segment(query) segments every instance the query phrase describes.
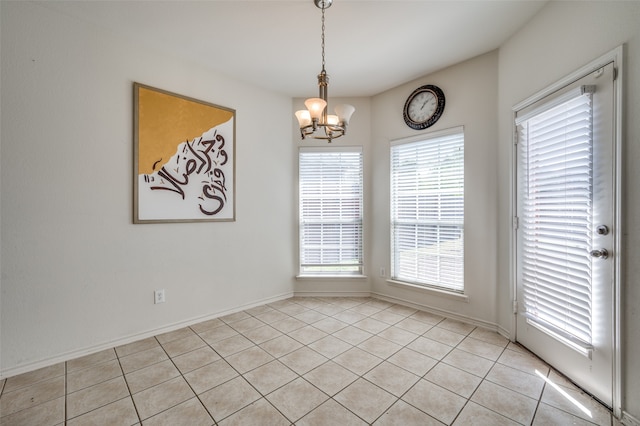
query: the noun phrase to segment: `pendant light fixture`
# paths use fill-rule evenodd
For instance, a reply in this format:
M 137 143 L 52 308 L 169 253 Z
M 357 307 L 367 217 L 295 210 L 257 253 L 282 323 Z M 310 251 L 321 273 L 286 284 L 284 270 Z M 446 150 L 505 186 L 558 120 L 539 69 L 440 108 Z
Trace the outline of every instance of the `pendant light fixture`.
M 325 70 L 325 9 L 329 8 L 334 0 L 313 0 L 315 5 L 322 10 L 322 36 L 321 40 L 322 54 L 322 69 L 318 77 L 319 96 L 316 98 L 310 98 L 305 101 L 306 110 L 300 110 L 295 113 L 298 120 L 302 139 L 310 138 L 326 140 L 330 143 L 334 139 L 341 137 L 345 134 L 350 119 L 355 109 L 352 105 L 344 104 L 335 106 L 335 115 L 328 115 L 327 110 L 328 86 L 329 78 Z

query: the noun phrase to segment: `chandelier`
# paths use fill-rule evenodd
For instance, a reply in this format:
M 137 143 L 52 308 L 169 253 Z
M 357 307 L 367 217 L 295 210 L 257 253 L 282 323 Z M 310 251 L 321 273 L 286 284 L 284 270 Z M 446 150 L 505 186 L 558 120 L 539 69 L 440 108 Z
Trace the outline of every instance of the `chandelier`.
M 319 96 L 316 98 L 310 98 L 305 101 L 306 110 L 300 110 L 295 113 L 298 120 L 302 139 L 309 137 L 316 139 L 321 139 L 326 140 L 330 143 L 334 139 L 341 137 L 345 134 L 350 119 L 355 109 L 352 105 L 344 104 L 335 106 L 335 115 L 328 115 L 327 110 L 328 84 L 329 78 L 325 70 L 325 9 L 331 6 L 334 0 L 314 0 L 315 5 L 322 10 L 322 69 L 318 77 Z

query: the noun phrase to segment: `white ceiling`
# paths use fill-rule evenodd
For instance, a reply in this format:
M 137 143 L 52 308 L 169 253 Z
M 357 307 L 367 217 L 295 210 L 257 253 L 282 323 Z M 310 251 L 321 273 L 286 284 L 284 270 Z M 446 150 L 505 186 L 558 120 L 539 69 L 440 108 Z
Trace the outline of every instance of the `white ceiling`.
M 159 50 L 181 60 L 193 62 L 249 83 L 294 97 L 308 97 L 317 93 L 317 75 L 321 68 L 321 10 L 316 8 L 312 0 L 99 1 L 47 1 L 42 5 L 114 33 L 139 45 Z M 371 96 L 414 79 L 497 48 L 544 6 L 545 1 L 505 0 L 438 1 L 424 0 L 334 0 L 333 5 L 326 10 L 326 69 L 330 77 L 329 95 L 334 96 Z

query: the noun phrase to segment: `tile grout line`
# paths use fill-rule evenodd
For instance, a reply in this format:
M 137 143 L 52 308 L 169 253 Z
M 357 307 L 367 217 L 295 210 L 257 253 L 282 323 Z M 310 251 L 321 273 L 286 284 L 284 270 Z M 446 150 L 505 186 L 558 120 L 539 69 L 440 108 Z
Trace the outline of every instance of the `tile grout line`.
M 366 374 L 386 360 L 382 360 L 370 369 L 365 372 L 366 373 L 360 374 L 356 374 L 356 379 L 345 386 L 334 394 L 333 396 L 329 395 L 321 389 L 317 387 L 314 383 L 312 383 L 301 374 L 294 371 L 298 376 L 301 379 L 319 391 L 324 395 L 329 397 L 319 405 L 308 412 L 298 419 L 291 423 L 295 425 L 296 422 L 303 419 L 315 411 L 319 407 L 323 405 L 328 401 L 331 400 L 333 401 L 355 416 L 363 421 L 367 424 L 373 424 L 368 422 L 349 408 L 345 406 L 335 399 L 335 396 L 354 383 L 359 379 L 365 380 L 373 385 L 379 387 L 365 378 L 364 379 L 364 374 Z M 324 332 L 328 335 L 323 337 L 334 336 L 332 337 L 339 339 L 339 340 L 348 344 L 352 347 L 341 353 L 345 353 L 352 349 L 357 348 L 357 345 L 354 345 L 333 335 L 335 333 L 328 333 Z M 351 309 L 352 308 L 344 308 L 338 312 L 331 315 L 327 315 L 313 308 L 306 308 L 320 313 L 324 315 L 328 318 L 334 318 L 334 316 L 338 314 Z M 310 370 L 305 373 L 306 374 L 330 362 L 334 362 L 333 358 L 329 358 L 321 354 L 319 354 L 328 359 L 321 364 L 316 366 Z M 312 341 L 308 344 L 304 344 L 298 340 L 297 342 L 302 344 L 302 347 L 306 347 L 314 352 L 319 353 L 314 349 L 308 346 L 323 338 Z M 306 323 L 306 326 L 310 326 L 318 330 L 325 332 L 317 328 L 312 325 L 323 320 L 327 318 L 323 318 L 322 320 L 319 320 L 312 323 Z M 336 332 L 351 326 L 358 328 L 352 324 L 356 323 L 346 323 L 345 321 L 346 326 L 336 331 Z M 343 367 L 352 373 L 356 373 L 347 368 Z M 399 400 L 396 396 L 392 394 L 396 398 L 397 398 L 394 404 Z M 287 385 L 285 384 L 278 388 L 279 389 Z M 359 304 L 353 307 L 362 305 L 363 303 Z M 270 392 L 272 393 L 276 391 L 277 389 Z M 291 317 L 295 318 L 295 317 L 288 314 Z M 369 319 L 369 316 L 364 317 Z M 371 355 L 378 357 L 376 355 L 372 354 Z M 292 381 L 288 382 L 287 384 L 292 382 Z M 373 334 L 374 336 L 378 334 Z M 339 353 L 336 357 L 340 355 Z M 296 349 L 298 350 L 302 348 Z M 368 351 L 364 351 L 368 353 Z M 376 419 L 375 418 L 374 423 Z M 302 306 L 304 305 L 299 305 Z M 341 364 L 336 364 L 339 365 Z M 266 400 L 266 395 L 265 398 Z
M 420 377 L 416 383 L 415 383 L 401 395 L 398 399 L 433 418 L 434 417 L 407 401 L 401 399 L 414 388 L 421 380 L 425 380 L 433 384 L 457 395 L 460 396 L 466 400 L 462 407 L 458 412 L 450 424 L 453 424 L 464 408 L 470 400 L 471 396 L 467 398 L 441 386 L 439 384 L 432 382 L 428 379 L 426 377 L 429 373 L 441 363 L 443 362 L 444 358 L 452 352 L 464 339 L 454 346 L 440 359 Z M 444 318 L 420 335 L 415 338 L 412 342 L 416 340 L 434 328 L 439 324 L 443 322 L 447 318 Z M 469 336 L 471 332 L 478 327 L 475 327 L 465 335 L 465 338 Z M 482 382 L 482 379 L 479 385 L 474 389 L 474 393 Z M 383 413 L 375 420 L 377 420 L 385 414 Z M 406 348 L 411 342 L 404 346 Z M 445 329 L 450 332 L 453 331 Z M 439 418 L 435 420 L 440 421 Z M 458 367 L 452 366 L 450 366 L 456 368 Z M 446 365 L 450 364 L 444 363 Z
M 319 391 L 324 395 L 329 397 L 319 405 L 299 418 L 295 420 L 290 419 L 283 413 L 268 399 L 266 395 L 262 395 L 262 393 L 257 389 L 258 393 L 286 419 L 294 426 L 297 422 L 303 419 L 310 414 L 319 407 L 327 402 L 327 401 L 332 400 L 339 404 L 339 402 L 334 400 L 332 396 L 329 395 L 307 380 L 303 375 L 298 373 L 297 371 L 293 370 L 288 366 L 280 361 L 279 358 L 274 357 L 274 360 L 280 362 L 287 368 L 295 373 L 297 377 L 290 381 L 269 392 L 271 394 L 298 379 L 304 380 L 307 383 L 312 386 Z M 317 353 L 313 348 L 309 348 L 309 344 L 316 342 L 314 341 L 308 344 L 304 344 L 294 338 L 291 338 L 302 345 L 302 347 L 295 350 L 289 353 L 292 353 L 305 347 L 310 349 Z M 328 359 L 322 363 L 303 374 L 306 374 L 321 366 L 326 364 L 333 359 L 323 356 L 325 355 L 319 354 Z M 307 326 L 311 326 L 315 329 L 319 330 L 311 324 L 304 321 L 302 321 L 306 323 L 306 326 L 303 326 L 284 334 L 285 335 L 290 337 L 289 334 L 294 331 L 298 330 Z M 280 310 L 276 308 L 273 308 L 280 312 L 290 317 L 288 318 L 295 318 L 295 317 Z M 359 418 L 361 418 L 347 408 L 343 406 L 346 409 L 353 414 Z M 247 381 L 255 390 L 255 387 L 247 380 Z M 332 318 L 334 315 L 328 316 L 327 314 L 327 318 Z M 293 302 L 300 306 L 304 306 L 295 302 Z M 308 310 L 312 310 L 312 308 L 308 308 L 304 307 Z M 322 319 L 315 322 L 323 321 L 325 318 Z M 329 336 L 333 334 L 325 333 Z M 289 354 L 285 354 L 280 357 L 285 356 Z M 320 312 L 315 310 L 314 310 L 316 312 Z
M 416 340 L 423 335 L 416 335 L 416 337 L 404 345 L 405 346 L 398 345 L 402 347 L 390 355 L 386 359 L 382 359 L 375 354 L 373 354 L 366 350 L 358 347 L 359 344 L 363 343 L 371 338 L 371 337 L 378 336 L 379 333 L 372 333 L 371 332 L 372 336 L 359 343 L 355 345 L 352 344 L 343 340 L 338 337 L 334 336 L 334 337 L 352 346 L 352 348 L 342 353 L 347 352 L 352 349 L 356 348 L 364 351 L 377 358 L 381 359 L 381 361 L 363 373 L 357 375 L 357 379 L 352 382 L 348 384 L 343 388 L 337 392 L 336 392 L 334 396 L 329 396 L 329 398 L 363 421 L 368 424 L 372 424 L 376 422 L 379 418 L 383 416 L 388 409 L 394 406 L 397 402 L 401 400 L 402 396 L 403 396 L 419 382 L 431 369 L 435 367 L 435 365 L 424 374 L 423 377 L 418 376 L 418 381 L 413 385 L 399 397 L 374 383 L 369 380 L 364 376 L 385 362 L 387 362 L 387 359 L 400 351 L 405 348 L 412 349 L 407 346 Z M 359 379 L 363 380 L 393 396 L 395 399 L 391 405 L 386 409 L 377 417 L 371 422 L 368 422 L 360 416 L 347 407 L 346 407 L 338 401 L 334 397 L 343 391 Z M 355 324 L 365 319 L 370 318 L 373 314 L 366 315 L 359 312 L 353 311 L 365 316 L 365 318 L 359 321 L 352 323 L 347 323 L 348 325 L 342 329 L 352 326 L 361 330 L 368 332 L 369 331 L 359 328 Z M 413 314 L 406 316 L 401 320 L 395 323 L 396 324 L 403 321 L 408 318 Z M 382 312 L 390 308 L 391 306 L 376 312 L 377 313 Z M 337 313 L 343 312 L 347 310 L 352 310 L 353 307 L 345 309 Z M 301 419 L 305 417 L 313 412 L 313 410 L 308 413 L 304 415 Z M 436 325 L 432 325 L 427 331 L 432 329 Z M 398 366 L 400 368 L 412 374 L 414 374 L 403 368 Z M 322 364 L 323 365 L 332 360 L 331 357 L 328 361 Z M 328 316 L 332 318 L 338 313 Z M 349 372 L 356 373 L 351 370 L 347 369 Z M 313 383 L 309 383 L 313 386 L 317 388 Z M 394 325 L 390 325 L 384 329 L 388 328 Z M 333 333 L 327 335 L 333 336 L 333 334 Z M 412 406 L 413 406 L 405 401 L 404 402 Z M 440 323 L 442 320 L 436 323 L 436 324 Z M 303 376 L 302 379 L 306 380 Z M 390 343 L 395 343 L 394 341 Z M 314 348 L 309 348 L 312 350 Z M 363 305 L 361 304 L 356 306 Z M 385 339 L 382 336 L 381 338 Z M 314 367 L 318 368 L 319 366 Z M 419 408 L 413 407 L 417 409 Z M 323 390 L 318 389 L 321 391 Z M 422 410 L 419 411 L 423 412 Z M 313 324 L 308 324 L 311 325 Z M 340 355 L 335 355 L 338 356 Z M 342 367 L 345 368 L 347 367 Z
M 472 400 L 473 396 L 477 393 L 480 387 L 487 379 L 488 374 L 492 371 L 496 364 L 498 364 L 498 360 L 505 350 L 507 350 L 508 342 L 502 349 L 499 355 L 493 363 L 491 367 L 483 377 L 474 390 L 466 399 L 465 403 L 456 415 L 450 424 L 456 423 L 455 422 L 458 418 L 466 406 L 471 402 L 479 405 L 488 410 L 489 410 L 510 420 L 516 421 L 508 417 L 489 408 L 479 404 Z M 471 332 L 465 337 L 470 337 Z
M 542 398 L 544 394 L 544 392 L 547 386 L 547 382 L 545 380 L 542 387 L 542 388 L 540 392 L 540 395 L 536 403 L 536 406 L 530 424 L 533 424 L 534 419 L 535 419 L 539 409 L 542 402 Z M 551 370 L 549 370 L 548 374 L 547 372 L 547 378 L 550 374 Z
M 195 390 L 186 378 L 183 373 L 174 362 L 173 357 L 172 358 L 158 339 L 158 343 L 171 362 L 178 372 L 180 377 L 181 377 L 198 400 L 209 416 L 214 423 L 214 426 L 218 424 L 213 415 L 209 410 L 209 408 L 205 405 L 201 399 L 199 394 Z M 225 359 L 219 355 L 202 337 L 189 326 L 188 328 L 209 347 L 222 359 Z M 149 418 L 151 418 L 162 413 L 167 411 L 187 401 L 183 401 L 160 412 L 156 413 Z M 161 382 L 164 383 L 172 379 Z M 184 353 L 189 353 L 188 351 Z
M 65 362 L 64 363 L 64 378 L 65 376 L 64 385 L 64 396 L 63 417 L 63 422 L 65 426 L 67 425 L 68 419 L 67 420 L 68 414 L 68 403 L 67 399 L 68 391 L 68 361 L 67 361 Z
M 121 362 L 121 358 L 114 346 L 113 350 L 116 356 L 121 373 L 122 371 L 122 376 L 126 386 L 129 393 L 129 398 L 130 398 L 137 416 L 140 425 L 142 425 L 142 420 L 136 403 L 133 397 L 133 393 L 132 392 Z
M 244 374 L 248 373 L 256 369 L 261 367 L 262 365 L 248 371 L 243 374 L 236 369 L 231 364 L 227 362 L 239 375 L 241 377 L 263 398 L 277 411 L 286 419 L 292 424 L 295 424 L 295 422 L 300 420 L 312 412 L 316 407 L 312 410 L 310 412 L 306 413 L 301 417 L 299 419 L 293 420 L 290 419 L 267 398 L 267 395 L 264 394 L 258 389 L 248 380 L 244 376 Z M 300 374 L 296 371 L 291 369 L 290 367 L 285 364 L 282 364 L 287 368 L 297 375 L 297 377 L 283 384 L 275 389 L 271 390 L 270 394 L 271 394 L 298 379 L 301 379 L 312 386 L 317 389 L 329 398 L 319 405 L 323 405 L 328 399 L 332 399 L 332 397 L 328 395 L 324 392 L 316 387 L 313 383 L 311 383 L 307 380 Z M 312 324 L 307 323 L 303 321 L 306 325 L 282 334 L 288 336 L 290 333 L 305 327 L 308 326 L 312 326 Z M 255 347 L 261 347 L 246 336 L 241 332 L 235 329 L 234 330 L 244 337 L 248 339 L 252 342 Z M 308 347 L 308 345 L 303 343 L 299 341 L 294 338 L 291 338 L 302 345 L 302 347 L 288 353 L 292 353 L 304 347 Z M 283 314 L 288 316 L 290 318 L 296 318 L 292 315 L 287 313 L 280 310 L 276 308 L 272 308 Z M 221 420 L 223 420 L 233 415 L 241 410 L 246 407 L 243 407 Z M 313 368 L 315 369 L 325 364 L 331 360 L 327 359 L 328 360 L 319 365 Z M 269 355 L 273 357 L 275 361 L 282 363 L 279 359 L 270 354 Z M 259 321 L 260 319 L 250 314 L 248 314 Z M 233 328 L 232 323 L 228 323 L 226 324 Z M 270 325 L 262 321 L 265 325 L 270 326 Z M 306 308 L 304 309 L 311 310 L 310 308 Z M 285 354 L 284 357 L 289 354 Z M 301 307 L 302 305 L 297 304 Z M 226 360 L 224 357 L 222 359 Z M 237 352 L 239 353 L 243 351 Z M 247 311 L 242 311 L 245 312 Z M 269 339 L 272 340 L 274 339 Z M 274 361 L 269 361 L 272 362 Z M 267 364 L 262 364 L 265 365 Z M 310 370 L 311 371 L 314 369 Z M 252 402 L 253 403 L 256 401 Z
M 279 409 L 264 395 L 248 380 L 243 376 L 245 375 L 241 373 L 230 363 L 212 347 L 211 348 L 215 352 L 238 374 L 238 377 L 240 377 L 250 386 L 268 403 L 279 413 L 292 424 L 295 422 L 292 421 Z M 227 323 L 222 320 L 226 325 L 230 327 L 240 335 L 252 342 L 253 345 L 257 347 L 261 347 L 260 346 L 247 337 L 241 332 L 232 327 L 231 323 Z M 219 421 L 223 421 L 228 418 L 232 416 L 240 411 L 245 408 L 259 400 L 259 399 L 245 406 L 240 408 Z M 240 311 L 246 313 L 257 320 L 268 326 L 269 325 L 255 316 L 245 311 Z M 271 391 L 270 393 L 272 393 L 297 379 L 294 379 Z M 292 371 L 300 378 L 302 377 L 296 372 L 290 369 Z M 243 351 L 247 349 L 242 350 L 228 356 L 234 355 Z M 245 374 L 256 369 L 260 367 L 260 366 L 257 367 L 245 373 Z M 231 379 L 223 383 L 227 383 L 234 379 Z M 270 354 L 275 360 L 279 359 L 274 357 Z M 212 417 L 215 422 L 215 419 L 212 415 Z M 292 315 L 286 314 L 290 317 Z M 279 312 L 283 312 L 276 309 Z M 289 335 L 287 333 L 283 335 Z
M 449 364 L 443 360 L 455 349 L 457 349 L 466 353 L 491 361 L 492 365 L 483 376 L 476 376 L 474 373 L 473 375 L 481 379 L 480 381 L 471 394 L 467 397 L 466 397 L 448 389 L 443 388 L 465 399 L 465 402 L 452 421 L 453 423 L 457 419 L 464 409 L 465 406 L 470 402 L 472 397 L 477 391 L 482 384 L 482 383 L 486 381 L 492 383 L 487 377 L 488 375 L 498 362 L 498 360 L 504 351 L 508 349 L 508 344 L 504 346 L 495 360 L 491 359 L 475 353 L 466 351 L 458 346 L 468 338 L 472 338 L 471 333 L 479 327 L 473 326 L 475 327 L 465 334 L 463 339 L 461 340 L 449 351 L 433 366 L 423 375 L 419 379 L 419 380 L 399 397 L 398 400 L 402 400 L 402 397 L 418 384 L 420 380 L 426 380 L 435 385 L 441 387 L 440 385 L 429 380 L 426 376 L 435 368 L 442 363 L 442 364 L 450 366 L 454 368 L 459 368 Z M 442 323 L 446 318 L 444 318 L 437 323 L 432 325 L 428 330 L 421 334 L 416 337 L 413 341 L 417 340 L 420 337 L 424 337 L 433 340 L 425 336 L 428 332 L 438 326 L 438 324 Z M 504 417 L 509 419 L 510 418 L 501 413 L 498 413 L 491 409 L 482 405 L 479 405 L 484 408 Z M 449 332 L 459 334 L 457 331 L 451 330 L 441 327 L 443 329 Z M 541 403 L 542 391 L 540 397 L 536 400 L 537 404 Z M 419 408 L 414 406 L 408 402 L 403 400 L 406 403 L 421 411 Z M 486 342 L 479 339 L 475 339 L 485 343 L 491 344 L 490 342 Z M 412 342 L 409 342 L 403 347 L 406 348 Z M 531 421 L 535 418 L 535 410 L 534 412 Z M 380 418 L 384 414 L 383 412 L 376 420 Z M 361 377 L 365 380 L 367 380 L 364 375 Z M 410 315 L 404 318 L 409 318 L 413 315 Z M 497 386 L 504 387 L 501 385 L 496 383 Z M 447 344 L 442 342 L 441 342 L 434 340 L 440 343 Z M 373 384 L 377 386 L 375 383 L 369 382 Z M 371 315 L 367 316 L 371 318 Z M 513 391 L 517 393 L 521 392 Z M 506 388 L 504 389 L 511 390 Z M 379 334 L 375 334 L 376 336 Z
M 328 395 L 312 383 L 305 378 L 301 376 L 300 377 L 308 383 L 313 386 L 324 394 L 330 397 L 320 405 L 325 404 L 327 400 L 332 400 L 352 414 L 363 421 L 367 424 L 371 425 L 377 421 L 380 416 L 384 415 L 384 412 L 372 422 L 368 422 L 359 415 L 351 410 L 351 409 L 345 406 L 335 399 L 335 396 L 343 391 L 359 379 L 364 380 L 373 385 L 379 388 L 392 395 L 396 399 L 390 406 L 390 407 L 397 403 L 401 399 L 393 394 L 381 388 L 364 377 L 364 375 L 371 371 L 387 360 L 383 359 L 381 361 L 368 370 L 361 374 L 357 374 L 357 379 L 356 379 L 345 386 L 337 392 L 332 396 Z M 327 333 L 328 336 L 332 336 L 350 345 L 351 345 L 351 348 L 345 351 L 340 354 L 336 355 L 336 357 L 353 349 L 357 348 L 366 352 L 378 358 L 378 356 L 358 347 L 358 345 L 354 345 L 341 339 L 337 336 L 333 336 L 335 332 L 331 334 Z M 336 332 L 346 328 L 352 326 L 364 331 L 369 331 L 358 328 L 354 324 L 360 321 L 357 321 L 353 323 L 345 323 L 348 325 L 337 331 Z M 336 313 L 331 315 L 327 315 L 328 318 L 334 318 L 334 316 L 347 310 L 351 310 L 354 306 L 353 307 L 344 309 Z M 315 367 L 311 370 L 309 372 L 321 366 L 333 361 L 333 358 L 328 358 L 327 361 L 322 364 Z M 311 414 L 317 407 L 307 413 L 298 420 L 299 421 L 303 419 L 307 416 Z M 361 314 L 360 312 L 354 311 L 355 312 L 366 316 L 363 320 L 372 317 L 369 315 Z M 342 367 L 353 373 L 356 373 L 343 366 Z M 367 303 L 362 303 L 355 306 L 360 306 Z M 401 350 L 404 346 L 402 348 L 392 354 L 391 356 Z M 313 327 L 314 322 L 311 324 L 307 324 Z M 372 333 L 372 337 L 378 335 Z M 316 352 L 313 348 L 308 348 Z M 309 347 L 309 344 L 304 346 Z M 371 338 L 369 337 L 365 341 Z M 309 343 L 311 344 L 316 341 Z M 322 321 L 320 320 L 315 322 Z M 358 343 L 360 344 L 364 342 L 363 342 Z M 419 337 L 418 335 L 416 339 Z
M 225 356 L 223 356 L 217 351 L 206 341 L 194 330 L 192 330 L 199 338 L 219 356 L 221 360 L 226 361 L 224 362 L 237 373 L 237 376 L 224 382 L 219 384 L 218 386 L 222 385 L 229 382 L 237 377 L 240 377 L 259 394 L 261 398 L 246 405 L 247 406 L 242 407 L 225 417 L 219 420 L 222 421 L 232 416 L 250 405 L 263 398 L 268 403 L 279 413 L 286 419 L 291 423 L 294 424 L 290 419 L 267 398 L 267 395 L 265 395 L 253 385 L 250 381 L 245 378 L 245 374 L 254 370 L 262 366 L 262 365 L 252 369 L 244 373 L 242 373 L 238 370 L 230 363 L 227 360 Z M 263 350 L 259 345 L 249 338 L 242 332 L 232 327 L 233 322 L 239 322 L 243 320 L 240 320 L 231 322 L 227 322 L 221 319 L 223 324 L 231 328 L 238 334 L 251 341 L 252 345 L 259 348 Z M 304 377 L 295 371 L 285 365 L 287 368 L 297 375 L 297 377 L 273 390 L 268 394 L 270 394 L 299 378 L 304 380 L 309 383 Z M 203 406 L 217 425 L 217 422 L 214 417 L 206 406 L 201 400 L 199 396 L 191 386 L 185 378 L 185 380 L 192 390 Z M 266 326 L 270 326 L 272 329 L 271 325 L 257 318 L 257 316 L 245 311 L 240 311 L 261 322 L 264 325 L 258 326 L 261 327 Z M 284 312 L 276 308 L 271 308 L 286 315 L 290 318 L 296 318 L 291 315 Z M 235 355 L 249 348 L 244 349 L 227 356 Z M 270 354 L 268 354 L 274 358 L 274 362 L 275 361 L 281 362 L 277 358 Z M 284 335 L 288 336 L 288 333 L 282 333 L 279 329 L 278 331 Z M 245 331 L 249 331 L 259 327 L 253 328 Z M 182 376 L 183 376 L 182 372 L 178 369 Z M 294 329 L 290 332 L 297 330 L 298 329 Z M 304 348 L 308 345 L 303 345 Z M 273 340 L 274 339 L 270 339 L 266 341 Z M 225 340 L 224 338 L 219 341 Z M 304 326 L 297 328 L 303 328 Z M 231 336 L 227 338 L 234 337 Z M 170 358 L 173 362 L 171 356 Z M 305 416 L 309 414 L 308 412 Z M 302 342 L 296 341 L 300 343 Z M 297 350 L 301 348 L 295 349 Z M 310 383 L 312 386 L 314 385 Z
M 389 358 L 403 349 L 406 349 L 413 350 L 407 346 L 409 345 L 424 335 L 424 333 L 420 334 L 417 334 L 415 338 L 408 342 L 404 345 L 398 345 L 402 347 L 390 355 L 385 359 L 381 359 L 381 361 L 363 373 L 358 375 L 358 379 L 355 380 L 336 393 L 333 397 L 330 398 L 350 412 L 368 424 L 373 424 L 383 416 L 387 410 L 395 405 L 398 401 L 402 400 L 402 396 L 409 392 L 417 383 L 425 377 L 428 372 L 435 367 L 438 363 L 425 372 L 423 376 L 417 376 L 419 379 L 400 396 L 397 396 L 386 390 L 382 388 L 376 384 L 372 382 L 365 377 L 364 376 L 385 362 L 387 362 L 388 357 Z M 333 398 L 353 383 L 359 379 L 363 380 L 380 389 L 392 395 L 395 399 L 391 405 L 387 408 L 377 417 L 371 422 L 368 422 L 357 414 L 348 408 L 343 405 L 338 401 Z M 356 311 L 353 311 L 365 316 L 363 320 L 369 318 L 371 318 L 374 314 L 386 311 L 394 305 L 385 308 L 380 310 L 373 314 L 366 315 Z M 402 319 L 380 331 L 381 332 L 392 326 L 396 325 L 401 322 L 411 317 L 413 314 L 408 315 L 402 315 L 404 319 Z M 371 336 L 364 341 L 352 346 L 350 350 L 354 348 L 359 348 L 357 349 L 363 350 L 371 355 L 380 358 L 376 355 L 371 353 L 370 352 L 358 347 L 359 344 L 363 343 L 371 338 Z M 424 332 L 425 333 L 433 328 L 438 324 L 444 320 L 444 318 L 434 325 L 428 324 L 432 326 Z M 362 330 L 364 330 L 354 325 L 362 320 L 351 323 L 346 326 L 352 326 Z M 384 338 L 377 335 L 380 333 L 372 333 L 372 337 L 377 336 L 384 339 Z M 400 368 L 412 374 L 414 374 L 403 368 L 398 366 Z M 403 400 L 406 404 L 413 406 L 407 402 Z M 343 341 L 345 341 L 338 337 L 334 336 L 335 337 Z M 350 310 L 353 308 L 348 308 L 344 310 Z M 330 316 L 332 319 L 335 315 L 335 314 Z M 416 407 L 415 408 L 424 413 L 424 412 Z M 305 414 L 305 416 L 311 413 L 312 412 Z M 380 321 L 374 318 L 372 318 L 375 320 Z M 352 372 L 352 370 L 346 369 Z M 359 304 L 355 306 L 360 306 Z M 390 341 L 392 343 L 396 343 L 391 341 Z M 350 342 L 345 342 L 350 344 Z

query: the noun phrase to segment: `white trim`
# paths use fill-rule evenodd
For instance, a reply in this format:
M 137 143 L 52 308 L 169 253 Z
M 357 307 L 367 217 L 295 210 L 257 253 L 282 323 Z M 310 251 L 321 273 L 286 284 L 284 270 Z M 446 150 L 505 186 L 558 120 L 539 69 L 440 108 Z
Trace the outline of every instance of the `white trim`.
M 343 291 L 345 292 L 339 291 L 294 291 L 294 297 L 356 297 L 360 298 L 365 297 L 371 297 L 370 292 L 366 291 Z
M 301 275 L 297 275 L 295 280 L 332 280 L 332 281 L 345 279 L 349 280 L 354 279 L 367 279 L 368 276 L 360 274 L 353 274 L 349 275 L 347 274 L 341 275 L 337 274 L 329 275 L 330 274 L 324 275 L 314 275 L 305 274 Z
M 624 398 L 622 391 L 623 374 L 622 369 L 622 296 L 621 292 L 622 268 L 621 262 L 622 244 L 622 232 L 621 228 L 624 223 L 622 202 L 623 196 L 623 134 L 624 130 L 623 115 L 623 100 L 624 69 L 624 55 L 625 45 L 618 47 L 609 53 L 614 61 L 616 75 L 614 91 L 615 97 L 615 125 L 614 155 L 615 203 L 615 223 L 614 250 L 618 254 L 614 259 L 614 311 L 613 315 L 614 319 L 613 342 L 614 347 L 613 362 L 613 369 L 612 410 L 615 417 L 619 418 L 623 417 L 622 404 Z M 635 420 L 636 424 L 640 425 L 640 421 Z
M 622 51 L 623 47 L 619 46 L 613 50 L 592 61 L 558 81 L 520 102 L 511 108 L 514 112 L 521 110 L 577 81 L 581 78 L 593 72 L 594 72 L 612 62 L 619 63 L 622 57 Z M 620 78 L 620 74 L 618 74 L 618 79 Z
M 64 353 L 56 356 L 13 367 L 0 371 L 0 379 L 11 377 L 81 357 L 134 342 L 140 340 L 183 328 L 192 325 L 209 320 L 221 317 L 259 306 L 290 298 L 294 296 L 294 292 L 288 292 L 272 297 L 266 298 L 212 314 L 194 318 L 158 328 L 139 333 L 134 334 L 115 340 L 111 340 L 107 342 Z
M 391 140 L 390 141 L 390 147 L 398 145 L 420 141 L 427 139 L 436 138 L 455 134 L 464 133 L 464 126 L 458 126 L 450 128 L 432 132 L 424 132 L 418 135 L 414 136 Z
M 333 152 L 355 152 L 362 153 L 363 151 L 362 146 L 334 146 L 331 145 L 327 146 L 299 146 L 299 152 L 324 152 L 328 151 Z
M 517 310 L 518 312 L 517 290 L 517 228 L 511 224 L 510 228 L 509 251 L 509 276 L 511 280 L 511 284 L 509 287 L 511 306 L 515 307 L 512 312 L 510 324 L 510 338 L 511 342 L 515 343 L 517 339 Z M 511 154 L 511 162 L 509 186 L 511 201 L 509 204 L 510 209 L 509 214 L 509 220 L 513 225 L 513 220 L 517 215 L 517 166 L 518 162 L 517 141 L 517 128 L 515 121 L 517 114 L 513 110 L 511 123 L 512 129 L 512 143 L 510 144 Z
M 402 298 L 394 297 L 379 293 L 373 292 L 372 291 L 371 296 L 378 299 L 393 303 L 399 304 L 445 317 L 469 324 L 481 327 L 502 334 L 498 325 L 494 323 L 489 322 L 450 311 L 434 307 L 413 302 Z
M 331 291 L 296 291 L 285 293 L 272 297 L 253 302 L 205 316 L 194 318 L 167 326 L 132 335 L 116 340 L 74 351 L 69 352 L 53 357 L 7 369 L 0 372 L 0 379 L 3 379 L 88 355 L 107 349 L 113 348 L 147 338 L 155 336 L 212 319 L 218 318 L 255 307 L 294 297 L 370 297 L 432 313 L 447 318 L 456 320 L 483 328 L 497 333 L 508 339 L 510 334 L 497 324 L 459 314 L 454 312 L 416 303 L 403 299 L 366 291 L 353 291 L 349 292 Z M 640 426 L 640 423 L 636 424 L 628 423 L 634 426 Z
M 497 330 L 495 331 L 499 334 L 512 342 L 516 342 L 515 341 L 510 334 L 509 330 L 508 330 L 504 328 L 499 325 L 497 325 Z
M 386 282 L 393 286 L 400 287 L 409 288 L 409 289 L 427 293 L 434 295 L 465 302 L 465 303 L 469 303 L 469 296 L 465 294 L 448 291 L 445 288 L 441 289 L 434 287 L 423 285 L 414 284 L 397 280 L 387 279 Z
M 544 103 L 531 110 L 519 115 L 518 114 L 521 110 L 516 111 L 515 125 L 517 126 L 535 116 L 539 115 L 541 112 L 549 110 L 568 101 L 583 95 L 593 93 L 595 87 L 583 85 L 575 88 Z
M 526 313 L 522 314 L 527 318 L 527 323 L 541 332 L 562 343 L 579 354 L 587 358 L 592 359 L 593 346 L 588 346 L 579 342 L 572 341 L 568 336 L 564 336 L 545 326 L 537 321 L 535 316 Z
M 625 411 L 622 411 L 622 414 L 620 419 L 622 424 L 626 426 L 640 426 L 640 420 L 636 418 L 630 414 Z
M 296 291 L 293 297 L 370 297 L 376 299 L 417 309 L 418 310 L 427 312 L 447 318 L 452 319 L 483 328 L 497 333 L 508 339 L 508 332 L 502 328 L 497 324 L 459 314 L 451 311 L 444 310 L 430 306 L 417 303 L 404 299 L 390 296 L 375 292 L 353 292 L 328 291 L 324 292 L 320 291 Z

